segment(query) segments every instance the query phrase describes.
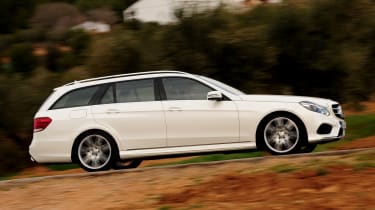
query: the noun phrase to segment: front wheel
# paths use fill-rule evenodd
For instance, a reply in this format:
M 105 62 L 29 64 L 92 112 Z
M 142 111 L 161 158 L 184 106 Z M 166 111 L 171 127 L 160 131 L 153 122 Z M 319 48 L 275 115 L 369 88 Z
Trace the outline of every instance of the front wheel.
M 259 139 L 258 143 L 261 143 L 263 148 L 272 153 L 278 155 L 289 154 L 294 153 L 300 150 L 301 146 L 305 140 L 305 136 L 306 136 L 304 128 L 302 124 L 298 118 L 290 114 L 278 114 L 272 115 L 263 120 L 259 127 L 259 131 L 257 137 Z
M 103 133 L 94 133 L 94 132 L 86 135 L 79 140 L 78 145 L 76 151 L 76 155 L 79 165 L 84 169 L 89 172 L 98 171 L 109 170 L 117 160 L 116 155 L 117 151 L 116 146 L 114 142 L 111 137 Z

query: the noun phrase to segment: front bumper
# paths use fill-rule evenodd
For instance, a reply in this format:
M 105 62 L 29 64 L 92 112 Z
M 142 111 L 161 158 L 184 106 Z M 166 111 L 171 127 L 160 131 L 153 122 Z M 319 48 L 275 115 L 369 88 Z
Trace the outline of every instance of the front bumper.
M 342 119 L 336 119 L 336 122 L 332 123 L 332 121 L 329 123 L 333 128 L 331 133 L 326 135 L 321 135 L 321 137 L 319 138 L 313 139 L 309 139 L 309 142 L 312 143 L 316 143 L 321 144 L 339 140 L 345 137 L 346 131 L 346 122 Z M 320 136 L 318 135 L 314 136 L 316 137 Z

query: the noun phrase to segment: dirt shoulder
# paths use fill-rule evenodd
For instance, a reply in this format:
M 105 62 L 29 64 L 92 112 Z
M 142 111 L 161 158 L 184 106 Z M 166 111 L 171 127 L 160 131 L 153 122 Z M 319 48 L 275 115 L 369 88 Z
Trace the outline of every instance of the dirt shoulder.
M 375 175 L 375 150 L 369 150 L 346 155 L 297 157 L 290 158 L 282 157 L 274 157 L 251 160 L 239 160 L 216 164 L 208 164 L 123 171 L 112 173 L 97 174 L 75 177 L 44 179 L 28 183 L 20 182 L 0 182 L 0 197 L 1 209 L 89 209 L 93 208 L 108 209 L 248 209 L 375 209 Z

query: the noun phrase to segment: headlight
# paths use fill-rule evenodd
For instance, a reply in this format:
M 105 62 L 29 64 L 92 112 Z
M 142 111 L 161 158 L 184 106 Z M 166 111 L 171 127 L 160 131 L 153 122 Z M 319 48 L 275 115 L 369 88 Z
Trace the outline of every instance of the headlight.
M 303 101 L 299 103 L 305 108 L 311 111 L 319 113 L 327 116 L 330 115 L 330 114 L 327 108 L 312 102 L 307 101 Z

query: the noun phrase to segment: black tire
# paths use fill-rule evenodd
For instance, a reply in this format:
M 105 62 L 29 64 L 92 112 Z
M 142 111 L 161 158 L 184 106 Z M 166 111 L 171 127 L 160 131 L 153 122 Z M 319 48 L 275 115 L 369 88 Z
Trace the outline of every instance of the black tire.
M 257 131 L 257 147 L 262 150 L 265 150 L 275 155 L 282 155 L 295 153 L 300 151 L 301 148 L 305 143 L 307 139 L 307 135 L 306 130 L 301 120 L 297 117 L 289 113 L 281 112 L 283 113 L 278 113 L 272 114 L 264 118 L 259 125 Z
M 86 133 L 78 138 L 75 145 L 74 150 L 74 160 L 76 160 L 80 166 L 80 167 L 89 172 L 99 171 L 103 171 L 111 169 L 118 159 L 119 154 L 117 146 L 115 142 L 111 136 L 103 132 L 97 131 L 92 131 Z
M 303 146 L 302 146 L 299 152 L 300 153 L 309 153 L 313 152 L 313 151 L 317 146 L 317 144 L 307 144 Z
M 137 168 L 142 162 L 142 160 L 138 159 L 134 159 L 136 160 L 129 160 L 121 161 L 121 160 L 116 162 L 113 166 L 113 169 L 118 170 L 122 169 L 126 169 Z

